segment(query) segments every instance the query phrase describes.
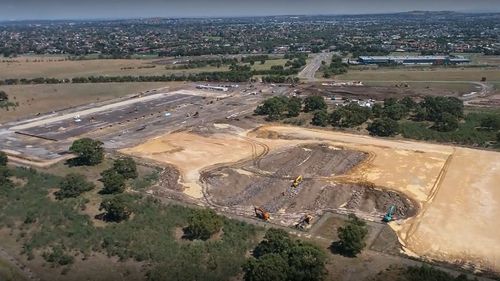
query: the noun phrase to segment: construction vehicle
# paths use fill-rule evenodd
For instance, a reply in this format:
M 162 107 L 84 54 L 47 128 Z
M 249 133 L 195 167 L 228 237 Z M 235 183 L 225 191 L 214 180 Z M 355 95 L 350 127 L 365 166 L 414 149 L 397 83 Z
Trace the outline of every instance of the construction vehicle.
M 296 225 L 297 228 L 303 230 L 308 227 L 311 223 L 313 219 L 313 216 L 308 214 L 306 214 Z
M 298 187 L 299 184 L 303 181 L 303 177 L 299 175 L 294 181 L 292 184 L 293 187 Z
M 258 207 L 254 207 L 254 209 L 256 216 L 257 217 L 265 221 L 268 221 L 270 218 L 270 214 L 262 208 Z
M 390 222 L 390 221 L 394 220 L 393 214 L 394 216 L 395 206 L 393 205 L 391 205 L 388 210 L 384 217 L 383 216 L 383 221 L 386 222 Z

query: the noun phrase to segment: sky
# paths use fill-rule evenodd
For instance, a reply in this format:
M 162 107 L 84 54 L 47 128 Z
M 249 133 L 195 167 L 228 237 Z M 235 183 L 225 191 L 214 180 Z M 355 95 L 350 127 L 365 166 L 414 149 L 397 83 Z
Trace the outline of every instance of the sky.
M 500 0 L 0 0 L 0 20 L 49 19 L 135 18 L 152 17 L 214 17 L 272 15 L 334 14 L 357 14 L 394 12 L 418 10 L 432 11 L 439 10 L 476 12 L 500 12 Z

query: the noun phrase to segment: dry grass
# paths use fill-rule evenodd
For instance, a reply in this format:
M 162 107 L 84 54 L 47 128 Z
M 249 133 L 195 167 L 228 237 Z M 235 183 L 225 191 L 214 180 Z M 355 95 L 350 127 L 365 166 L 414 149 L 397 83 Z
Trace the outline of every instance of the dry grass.
M 175 82 L 139 82 L 137 83 L 116 83 L 82 84 L 33 85 L 5 86 L 1 86 L 0 89 L 8 93 L 12 101 L 19 102 L 19 106 L 15 110 L 7 111 L 0 109 L 0 123 L 17 120 L 40 113 L 45 113 L 71 107 L 120 97 L 136 93 L 147 90 L 160 88 L 168 86 L 174 87 L 183 83 Z
M 498 80 L 500 76 L 500 69 L 490 68 L 430 68 L 426 69 L 388 69 L 366 70 L 351 70 L 346 74 L 335 77 L 344 80 L 378 81 L 480 81 L 482 77 L 487 77 L 488 80 Z
M 61 60 L 61 58 L 43 57 L 44 58 L 22 57 L 10 60 L 4 60 L 0 61 L 0 79 L 19 78 L 34 78 L 38 77 L 65 78 L 81 77 L 106 75 L 112 76 L 168 75 L 178 73 L 194 73 L 208 71 L 224 71 L 228 67 L 215 68 L 217 67 L 206 67 L 184 70 L 178 70 L 166 69 L 164 65 L 155 65 L 152 59 L 116 59 L 94 60 L 85 60 L 77 61 Z M 150 67 L 155 66 L 154 68 L 140 68 L 143 67 Z

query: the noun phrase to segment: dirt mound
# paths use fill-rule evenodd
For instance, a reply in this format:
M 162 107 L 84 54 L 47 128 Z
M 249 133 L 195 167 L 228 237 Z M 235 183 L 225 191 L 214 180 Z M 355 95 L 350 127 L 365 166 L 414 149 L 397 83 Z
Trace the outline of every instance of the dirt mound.
M 335 177 L 346 173 L 363 161 L 367 157 L 366 153 L 344 149 L 323 144 L 308 144 L 275 152 L 257 161 L 251 161 L 232 167 L 224 167 L 205 173 L 203 179 L 207 187 L 207 192 L 215 204 L 226 206 L 259 206 L 272 213 L 290 213 L 313 212 L 324 210 L 333 210 L 341 208 L 365 212 L 371 214 L 384 214 L 391 205 L 396 206 L 396 217 L 402 218 L 416 214 L 415 206 L 410 200 L 396 192 L 377 190 L 373 184 L 361 183 L 357 184 L 335 183 Z M 296 187 L 291 184 L 298 175 L 302 175 L 304 181 Z

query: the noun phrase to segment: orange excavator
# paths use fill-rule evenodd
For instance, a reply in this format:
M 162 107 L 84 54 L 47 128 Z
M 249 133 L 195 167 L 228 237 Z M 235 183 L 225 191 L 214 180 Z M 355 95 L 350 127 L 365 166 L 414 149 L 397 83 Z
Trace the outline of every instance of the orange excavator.
M 258 207 L 254 207 L 254 209 L 256 216 L 257 217 L 265 221 L 268 221 L 270 218 L 270 214 L 262 208 Z

